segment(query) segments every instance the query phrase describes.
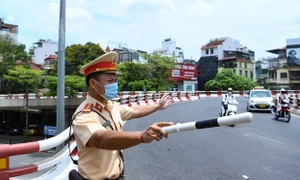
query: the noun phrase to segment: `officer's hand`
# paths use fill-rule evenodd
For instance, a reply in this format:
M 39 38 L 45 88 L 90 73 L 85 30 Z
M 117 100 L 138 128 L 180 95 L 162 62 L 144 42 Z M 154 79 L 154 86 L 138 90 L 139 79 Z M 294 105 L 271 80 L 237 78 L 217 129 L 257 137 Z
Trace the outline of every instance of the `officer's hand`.
M 161 128 L 163 127 L 173 125 L 173 123 L 171 122 L 160 122 L 156 123 L 153 123 L 146 131 L 142 132 L 142 134 L 141 135 L 144 142 L 145 143 L 150 143 L 154 140 L 158 141 L 162 139 L 163 137 L 168 138 L 168 134 Z
M 163 95 L 163 96 L 159 101 L 159 109 L 162 109 L 160 110 L 167 108 L 172 102 L 172 97 L 168 94 L 167 94 Z

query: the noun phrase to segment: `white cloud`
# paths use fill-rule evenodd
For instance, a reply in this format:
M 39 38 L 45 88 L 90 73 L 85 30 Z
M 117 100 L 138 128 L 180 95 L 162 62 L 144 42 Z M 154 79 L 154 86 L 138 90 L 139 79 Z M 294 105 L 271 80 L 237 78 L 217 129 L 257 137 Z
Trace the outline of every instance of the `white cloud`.
M 300 16 L 298 12 L 300 8 L 300 4 L 295 0 L 288 0 L 284 2 L 277 0 L 200 0 L 110 0 L 105 1 L 83 0 L 67 0 L 66 20 L 66 44 L 93 42 L 98 43 L 105 48 L 108 42 L 113 41 L 121 41 L 128 44 L 129 47 L 150 51 L 161 47 L 161 41 L 166 38 L 170 37 L 176 40 L 178 46 L 184 50 L 186 59 L 192 57 L 197 60 L 200 58 L 200 48 L 212 38 L 223 37 L 229 37 L 239 40 L 242 44 L 255 51 L 257 58 L 268 55 L 265 50 L 284 46 L 286 38 L 299 36 L 300 22 Z M 12 22 L 19 25 L 19 41 L 29 46 L 40 38 L 58 40 L 59 0 L 40 1 L 38 0 L 3 0 L 2 4 L 0 8 L 1 16 L 8 17 L 4 21 Z M 14 18 L 8 18 L 9 15 Z
M 66 14 L 66 18 L 67 20 L 81 18 L 85 18 L 90 19 L 91 17 L 90 13 L 86 10 L 81 8 L 76 7 L 78 8 L 70 7 L 66 7 L 66 10 L 64 11 L 68 12 Z M 49 6 L 50 6 L 50 10 L 51 10 L 56 14 L 58 14 L 59 13 L 60 5 L 59 3 L 50 3 Z
M 14 19 L 14 17 L 10 15 L 6 15 L 6 16 L 8 20 L 8 21 L 13 22 L 14 22 L 15 17 Z

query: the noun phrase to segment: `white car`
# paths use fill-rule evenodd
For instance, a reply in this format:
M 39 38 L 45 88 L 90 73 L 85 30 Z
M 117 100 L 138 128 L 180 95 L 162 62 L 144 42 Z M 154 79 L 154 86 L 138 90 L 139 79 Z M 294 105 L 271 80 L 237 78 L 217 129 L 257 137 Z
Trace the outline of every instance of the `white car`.
M 249 93 L 245 96 L 248 98 L 247 105 L 247 111 L 272 111 L 275 106 L 273 97 L 270 91 L 269 90 L 261 89 L 250 90 Z

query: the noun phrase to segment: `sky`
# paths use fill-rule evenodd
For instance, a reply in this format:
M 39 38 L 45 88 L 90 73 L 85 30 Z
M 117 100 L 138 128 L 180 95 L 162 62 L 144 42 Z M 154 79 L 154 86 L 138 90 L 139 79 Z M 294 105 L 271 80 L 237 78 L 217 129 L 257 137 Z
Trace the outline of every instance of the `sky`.
M 176 41 L 176 46 L 181 47 L 184 52 L 185 59 L 193 59 L 198 61 L 201 56 L 201 47 L 210 41 L 208 40 L 223 37 L 229 37 L 236 40 L 239 40 L 241 44 L 256 52 L 256 60 L 265 57 L 273 55 L 265 51 L 285 46 L 287 38 L 300 38 L 300 5 L 299 0 L 186 0 L 66 0 L 66 46 L 73 44 L 84 44 L 88 42 L 98 43 L 104 50 L 108 44 L 109 46 L 119 45 L 125 45 L 129 48 L 142 50 L 151 52 L 155 49 L 160 49 L 162 41 L 167 38 L 171 38 Z M 0 13 L 0 17 L 4 18 L 4 22 L 19 25 L 18 42 L 26 45 L 28 50 L 31 45 L 40 39 L 50 39 L 58 43 L 60 0 L 1 0 Z

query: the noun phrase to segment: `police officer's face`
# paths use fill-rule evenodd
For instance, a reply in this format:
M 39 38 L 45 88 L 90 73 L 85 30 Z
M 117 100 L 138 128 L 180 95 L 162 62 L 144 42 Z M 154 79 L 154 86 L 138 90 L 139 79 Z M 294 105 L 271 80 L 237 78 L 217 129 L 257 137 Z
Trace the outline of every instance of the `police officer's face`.
M 111 84 L 117 82 L 118 78 L 116 74 L 108 73 L 104 73 L 97 77 L 98 78 L 96 78 L 92 80 L 96 82 L 93 83 L 95 89 L 99 91 L 101 94 L 105 93 L 105 89 L 104 86 L 108 84 Z
M 104 74 L 100 75 L 99 80 L 101 85 L 102 84 L 103 86 L 107 84 L 111 84 L 117 82 L 118 78 L 116 74 L 112 74 L 113 73 L 109 74 Z

